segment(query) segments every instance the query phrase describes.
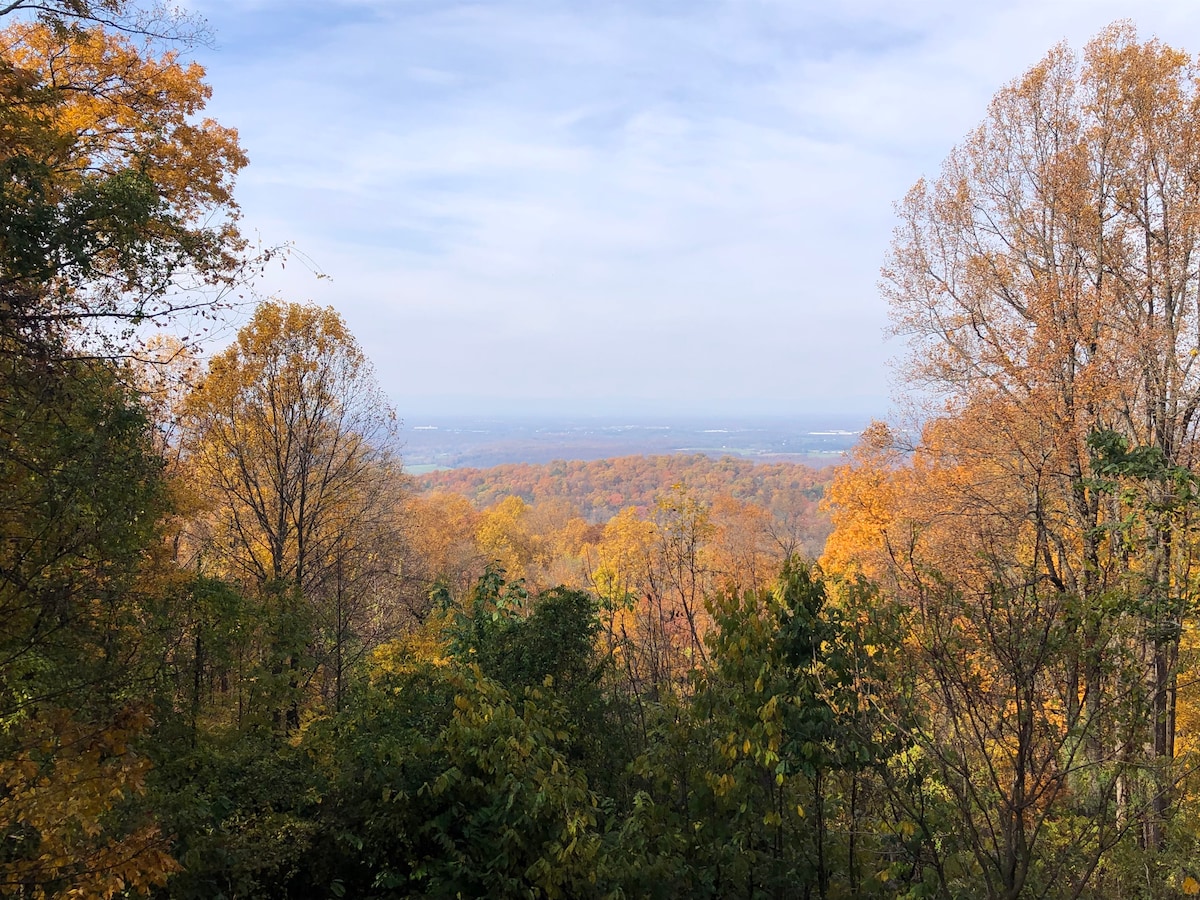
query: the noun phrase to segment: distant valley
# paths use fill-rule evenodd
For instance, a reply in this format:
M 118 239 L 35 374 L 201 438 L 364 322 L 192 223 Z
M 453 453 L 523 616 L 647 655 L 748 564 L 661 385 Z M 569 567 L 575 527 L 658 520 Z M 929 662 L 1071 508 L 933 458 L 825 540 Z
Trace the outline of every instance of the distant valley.
M 736 457 L 762 462 L 795 462 L 817 467 L 838 462 L 857 440 L 867 418 L 835 415 L 766 418 L 708 417 L 669 418 L 554 418 L 424 417 L 407 420 L 401 432 L 401 452 L 406 470 L 415 475 L 441 469 L 482 468 L 509 463 L 544 463 L 556 460 L 591 460 L 634 455 L 695 454 Z

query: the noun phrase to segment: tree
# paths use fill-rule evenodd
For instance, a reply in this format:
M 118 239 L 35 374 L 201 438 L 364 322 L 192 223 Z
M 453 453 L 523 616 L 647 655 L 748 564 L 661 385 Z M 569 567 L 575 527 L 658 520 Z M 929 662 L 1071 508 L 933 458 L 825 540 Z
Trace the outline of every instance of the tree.
M 362 491 L 374 488 L 364 479 L 371 465 L 389 462 L 387 445 L 395 420 L 374 380 L 370 365 L 335 310 L 275 302 L 262 304 L 228 350 L 213 358 L 204 377 L 185 402 L 190 463 L 196 475 L 215 490 L 220 502 L 214 524 L 230 542 L 216 541 L 209 552 L 222 554 L 232 574 L 255 583 L 284 582 L 306 588 L 329 545 L 342 537 L 341 533 L 325 534 L 324 525 L 338 512 L 338 502 L 355 502 Z
M 727 493 L 717 494 L 711 508 L 711 520 L 714 527 L 713 546 L 713 567 L 718 581 L 728 593 L 738 594 L 768 588 L 783 559 L 799 551 L 797 535 L 785 523 L 773 521 L 769 510 L 751 503 L 739 501 Z
M 74 359 L 50 361 L 0 354 L 0 510 L 0 842 L 0 892 L 36 897 L 76 891 L 82 896 L 106 896 L 124 887 L 143 892 L 174 869 L 154 822 L 124 816 L 129 799 L 142 791 L 147 762 L 134 744 L 148 728 L 141 633 L 149 609 L 147 575 L 165 499 L 160 462 L 153 452 L 145 413 L 105 363 Z
M 145 894 L 179 866 L 167 853 L 167 841 L 142 800 L 149 764 L 144 745 L 153 722 L 146 694 L 153 677 L 147 647 L 156 645 L 156 605 L 176 574 L 162 549 L 160 523 L 169 506 L 161 459 L 153 445 L 146 411 L 128 387 L 130 372 L 113 358 L 130 352 L 129 336 L 139 323 L 186 309 L 204 312 L 242 264 L 231 179 L 245 162 L 234 131 L 199 117 L 209 93 L 201 69 L 95 27 L 103 18 L 150 36 L 151 18 L 141 19 L 135 5 L 112 0 L 29 3 L 0 3 L 0 16 L 37 12 L 42 21 L 12 19 L 0 33 L 0 482 L 0 892 L 27 897 Z
M 170 50 L 157 57 L 136 49 L 128 39 L 96 28 L 63 28 L 43 23 L 17 22 L 0 31 L 0 220 L 0 329 L 6 353 L 20 347 L 62 351 L 47 335 L 70 335 L 70 347 L 112 355 L 122 352 L 135 327 L 145 321 L 162 321 L 186 311 L 203 314 L 212 308 L 214 296 L 242 272 L 244 244 L 236 229 L 237 209 L 231 194 L 233 178 L 246 161 L 234 131 L 208 119 L 197 120 L 210 93 L 200 65 L 184 65 Z
M 427 612 L 434 592 L 456 597 L 465 597 L 473 584 L 483 573 L 488 561 L 479 551 L 475 538 L 478 514 L 469 501 L 460 494 L 438 492 L 424 495 L 416 494 L 405 499 L 404 516 L 409 540 L 405 543 L 411 557 L 405 567 L 406 591 L 414 615 L 420 619 Z
M 5 499 L 0 515 L 0 719 L 6 720 L 44 702 L 79 701 L 123 664 L 111 642 L 130 597 L 164 501 L 160 464 L 150 450 L 147 421 L 136 403 L 103 366 L 87 362 L 35 365 L 9 356 L 0 365 L 6 390 L 0 403 L 0 489 Z
M 306 896 L 339 881 L 347 896 L 600 896 L 597 876 L 602 809 L 587 765 L 617 779 L 622 768 L 596 746 L 607 741 L 593 640 L 596 627 L 594 600 L 581 592 L 557 589 L 531 599 L 519 582 L 506 583 L 500 570 L 489 569 L 471 592 L 469 607 L 435 610 L 419 628 L 379 648 L 371 678 L 358 683 L 343 714 L 305 729 L 302 741 L 327 769 L 331 788 L 321 805 L 322 832 L 330 836 L 305 874 L 314 887 L 294 894 Z
M 0 738 L 5 752 L 0 758 L 0 783 L 5 801 L 0 807 L 0 831 L 5 843 L 0 859 L 0 890 L 7 896 L 46 898 L 55 896 L 110 897 L 122 892 L 149 893 L 150 886 L 163 884 L 178 868 L 157 825 L 144 817 L 122 828 L 119 813 L 133 794 L 142 794 L 149 762 L 134 749 L 134 742 L 145 733 L 148 724 L 143 711 L 131 709 L 104 724 L 80 722 L 67 711 L 56 708 L 24 721 L 17 746 L 7 729 Z
M 520 496 L 510 495 L 479 515 L 475 538 L 480 552 L 489 563 L 495 563 L 514 580 L 526 580 L 533 574 L 536 567 L 546 562 L 544 548 L 528 526 L 529 506 Z
M 1088 817 L 1073 850 L 1098 855 L 1136 829 L 1145 848 L 1162 849 L 1173 798 L 1179 639 L 1195 607 L 1192 496 L 1200 381 L 1197 351 L 1200 228 L 1198 111 L 1200 96 L 1190 58 L 1155 41 L 1140 44 L 1131 25 L 1118 22 L 1089 43 L 1080 65 L 1064 45 L 995 96 L 984 122 L 946 159 L 939 179 L 918 182 L 898 208 L 900 220 L 882 278 L 897 330 L 912 340 L 907 376 L 941 405 L 921 430 L 909 474 L 872 464 L 836 489 L 858 505 L 836 527 L 857 530 L 832 542 L 843 554 L 857 541 L 914 613 L 915 641 L 930 664 L 918 681 L 928 688 L 931 750 L 951 765 L 947 781 L 971 792 L 968 834 L 996 896 L 1017 896 L 1029 876 L 1054 880 L 1039 840 L 1071 834 L 1070 815 Z M 993 773 L 986 791 L 956 768 L 970 756 Z M 1097 862 L 1074 869 L 1080 891 Z
M 705 777 L 713 808 L 709 856 L 722 877 L 739 886 L 747 885 L 747 895 L 790 896 L 802 885 L 805 894 L 825 899 L 838 881 L 848 896 L 862 896 L 881 861 L 866 865 L 870 849 L 860 778 L 884 748 L 870 724 L 869 698 L 858 696 L 856 680 L 865 680 L 873 663 L 839 608 L 830 604 L 821 574 L 792 558 L 784 562 L 775 589 L 721 594 L 712 599 L 716 627 L 710 639 L 715 669 L 703 677 L 694 704 L 701 717 L 711 720 L 715 738 Z
M 158 39 L 183 42 L 204 40 L 206 36 L 202 21 L 181 11 L 178 7 L 172 7 L 160 2 L 139 3 L 128 0 L 6 0 L 0 7 L 0 17 L 31 14 L 47 24 L 62 30 L 92 26 L 98 26 L 116 31 Z
M 683 618 L 672 631 L 682 632 L 682 638 L 676 637 L 684 656 L 692 666 L 706 668 L 708 663 L 705 636 L 709 623 L 705 600 L 715 581 L 709 558 L 708 546 L 715 530 L 711 521 L 709 506 L 694 498 L 684 484 L 677 484 L 658 498 L 656 513 L 658 565 L 650 572 L 649 588 L 661 620 Z
M 632 766 L 629 781 L 638 788 L 630 804 L 614 818 L 620 825 L 609 861 L 623 887 L 630 895 L 664 897 L 776 897 L 887 896 L 887 846 L 895 835 L 874 770 L 899 746 L 882 738 L 872 699 L 876 649 L 869 644 L 885 632 L 858 617 L 874 598 L 857 584 L 841 591 L 836 604 L 830 601 L 821 574 L 792 558 L 783 564 L 775 588 L 711 596 L 713 625 L 707 636 L 711 666 L 694 674 L 695 692 L 686 698 L 668 696 L 649 708 L 650 734 Z
M 389 611 L 386 584 L 399 575 L 392 564 L 395 536 L 390 516 L 397 508 L 400 477 L 389 454 L 395 419 L 375 382 L 370 366 L 340 317 L 333 310 L 295 304 L 268 303 L 261 305 L 230 348 L 210 361 L 208 372 L 185 402 L 187 469 L 211 501 L 208 514 L 195 524 L 194 549 L 201 567 L 231 577 L 278 600 L 281 616 L 315 628 L 325 622 L 325 646 L 297 637 L 281 653 L 281 665 L 298 672 L 304 653 L 321 650 L 340 696 L 346 651 L 352 631 L 369 640 L 368 617 Z
M 636 507 L 628 507 L 608 522 L 596 550 L 598 564 L 590 577 L 604 605 L 603 630 L 611 651 L 621 656 L 619 668 L 623 669 L 627 688 L 637 694 L 657 698 L 662 691 L 689 691 L 692 670 L 708 667 L 705 639 L 710 623 L 705 597 L 716 588 L 718 575 L 712 564 L 712 542 L 716 529 L 711 520 L 708 505 L 697 500 L 682 483 L 659 496 L 652 521 L 641 517 Z
M 589 789 L 587 777 L 569 762 L 563 750 L 563 709 L 534 691 L 527 692 L 521 703 L 475 669 L 455 679 L 455 707 L 451 722 L 438 737 L 436 749 L 445 759 L 445 769 L 423 788 L 440 808 L 426 826 L 438 852 L 427 860 L 422 894 L 429 897 L 514 896 L 541 898 L 600 896 L 595 880 L 596 860 L 601 847 L 597 826 L 600 814 L 597 795 Z

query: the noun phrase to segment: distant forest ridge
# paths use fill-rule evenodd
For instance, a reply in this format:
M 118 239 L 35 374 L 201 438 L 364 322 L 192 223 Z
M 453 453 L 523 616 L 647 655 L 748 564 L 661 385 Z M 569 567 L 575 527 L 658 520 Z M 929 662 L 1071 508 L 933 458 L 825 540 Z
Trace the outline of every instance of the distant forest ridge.
M 723 495 L 757 506 L 775 514 L 793 516 L 798 513 L 811 520 L 824 518 L 818 507 L 834 470 L 795 463 L 764 463 L 728 456 L 717 458 L 698 453 L 690 455 L 638 455 L 587 461 L 555 461 L 543 464 L 511 463 L 485 468 L 466 468 L 431 472 L 414 477 L 414 486 L 421 492 L 448 492 L 463 495 L 479 508 L 487 508 L 513 494 L 534 505 L 554 501 L 569 503 L 585 518 L 594 523 L 605 522 L 625 508 L 633 506 L 644 512 L 654 507 L 657 498 L 680 483 L 698 500 L 710 502 Z

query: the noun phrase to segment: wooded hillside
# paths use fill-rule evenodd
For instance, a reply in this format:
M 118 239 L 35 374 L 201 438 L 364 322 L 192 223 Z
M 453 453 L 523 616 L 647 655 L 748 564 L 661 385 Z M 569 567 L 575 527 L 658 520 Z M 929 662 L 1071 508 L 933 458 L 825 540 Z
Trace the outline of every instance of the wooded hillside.
M 644 513 L 653 508 L 658 498 L 676 485 L 684 485 L 697 498 L 710 502 L 723 495 L 781 515 L 804 517 L 815 522 L 824 516 L 818 508 L 832 471 L 788 463 L 763 464 L 728 456 L 719 458 L 697 454 L 691 455 L 632 456 L 594 461 L 557 461 L 546 464 L 507 464 L 485 469 L 465 468 L 434 472 L 414 477 L 414 487 L 421 492 L 444 491 L 463 495 L 478 507 L 487 507 L 512 494 L 532 504 L 548 501 L 565 501 L 590 523 L 604 523 L 629 505 Z

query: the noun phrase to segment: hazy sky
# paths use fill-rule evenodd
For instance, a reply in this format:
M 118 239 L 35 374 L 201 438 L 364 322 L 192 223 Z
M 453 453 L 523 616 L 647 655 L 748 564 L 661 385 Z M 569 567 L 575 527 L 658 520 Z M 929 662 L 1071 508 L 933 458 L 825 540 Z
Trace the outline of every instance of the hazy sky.
M 948 150 L 980 121 L 991 95 L 1064 39 L 1077 49 L 1113 19 L 1133 16 L 1142 34 L 1200 53 L 1200 3 L 1188 0 L 1144 4 L 1104 0 L 804 2 L 781 0 L 191 0 L 216 33 L 216 47 L 199 51 L 214 90 L 210 113 L 238 129 L 252 162 L 238 183 L 246 230 L 269 244 L 291 241 L 331 278 L 318 281 L 296 261 L 267 275 L 263 291 L 338 307 L 365 348 L 400 415 L 519 410 L 590 412 L 886 412 L 893 388 L 887 362 L 904 348 L 886 337 L 887 317 L 875 284 L 893 224 L 892 205 L 921 175 L 935 175 Z

